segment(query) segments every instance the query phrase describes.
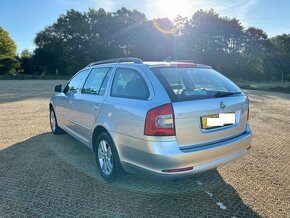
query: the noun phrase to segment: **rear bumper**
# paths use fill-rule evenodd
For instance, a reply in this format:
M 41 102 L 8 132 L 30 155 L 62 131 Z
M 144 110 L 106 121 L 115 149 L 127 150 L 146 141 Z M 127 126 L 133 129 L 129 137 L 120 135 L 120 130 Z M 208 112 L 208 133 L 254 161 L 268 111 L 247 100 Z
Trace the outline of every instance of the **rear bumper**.
M 118 148 L 121 163 L 125 171 L 132 173 L 145 175 L 157 178 L 175 178 L 187 176 L 196 173 L 212 169 L 237 159 L 248 153 L 251 146 L 252 133 L 249 126 L 248 126 L 245 133 L 237 137 L 221 142 L 217 143 L 185 150 L 180 150 L 175 141 L 165 142 L 156 142 L 133 139 L 120 140 L 120 136 L 116 138 L 121 143 L 116 143 Z M 180 172 L 163 172 L 163 170 L 186 168 L 188 168 L 192 166 L 191 170 Z M 136 146 L 129 146 L 132 142 Z

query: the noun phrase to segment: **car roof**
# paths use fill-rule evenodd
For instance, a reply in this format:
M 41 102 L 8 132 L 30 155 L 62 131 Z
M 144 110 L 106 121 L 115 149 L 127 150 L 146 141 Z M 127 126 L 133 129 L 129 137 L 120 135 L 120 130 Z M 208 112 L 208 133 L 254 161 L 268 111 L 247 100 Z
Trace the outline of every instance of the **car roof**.
M 162 61 L 147 61 L 143 62 L 141 59 L 133 57 L 134 58 L 130 57 L 131 58 L 121 58 L 111 59 L 95 62 L 89 64 L 86 68 L 92 67 L 98 65 L 121 65 L 126 64 L 141 65 L 145 65 L 149 67 L 149 68 L 160 67 L 178 67 L 183 68 L 181 67 L 192 68 L 211 68 L 210 66 L 206 65 L 193 63 L 192 61 L 185 61 L 181 60 L 175 61 L 171 61 L 170 59 Z
M 195 63 L 187 61 L 174 61 L 170 62 L 164 61 L 149 61 L 147 62 L 142 62 L 146 65 L 151 68 L 160 67 L 184 67 L 201 68 L 212 68 L 211 66 L 200 64 Z

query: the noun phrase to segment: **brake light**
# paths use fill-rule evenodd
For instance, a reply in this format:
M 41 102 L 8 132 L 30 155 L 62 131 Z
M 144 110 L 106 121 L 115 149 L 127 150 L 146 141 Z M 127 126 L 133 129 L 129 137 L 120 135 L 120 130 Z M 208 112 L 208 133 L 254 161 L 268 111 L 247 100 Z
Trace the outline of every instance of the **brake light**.
M 176 64 L 177 67 L 184 68 L 192 68 L 197 67 L 197 64 L 191 63 L 180 63 Z
M 148 111 L 146 117 L 144 130 L 144 134 L 150 136 L 175 136 L 175 132 L 174 117 L 173 109 L 171 104 L 166 104 L 152 109 Z

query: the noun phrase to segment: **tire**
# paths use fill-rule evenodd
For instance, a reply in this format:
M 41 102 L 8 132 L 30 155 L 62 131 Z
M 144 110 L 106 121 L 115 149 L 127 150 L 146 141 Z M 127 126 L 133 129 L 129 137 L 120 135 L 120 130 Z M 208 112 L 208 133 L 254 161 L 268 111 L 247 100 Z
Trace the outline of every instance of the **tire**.
M 58 125 L 57 120 L 55 113 L 56 112 L 52 109 L 54 108 L 50 108 L 50 124 L 51 130 L 53 134 L 58 135 L 64 132 L 63 131 Z
M 121 166 L 118 154 L 114 144 L 111 138 L 107 133 L 103 132 L 97 138 L 95 146 L 95 150 L 96 156 L 97 166 L 100 174 L 105 181 L 110 183 L 114 182 L 118 179 L 120 179 L 122 174 L 123 174 L 123 170 Z

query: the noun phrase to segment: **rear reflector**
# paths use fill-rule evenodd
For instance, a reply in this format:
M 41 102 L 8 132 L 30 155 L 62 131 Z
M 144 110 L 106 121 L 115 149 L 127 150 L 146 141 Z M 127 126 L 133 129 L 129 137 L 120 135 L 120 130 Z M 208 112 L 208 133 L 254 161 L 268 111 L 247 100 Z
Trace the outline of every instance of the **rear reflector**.
M 181 168 L 176 169 L 172 169 L 162 170 L 162 172 L 172 173 L 176 172 L 180 172 L 189 171 L 193 169 L 192 165 L 191 167 Z
M 146 117 L 144 130 L 144 134 L 150 136 L 175 136 L 175 132 L 174 119 L 173 109 L 171 104 L 166 104 L 152 109 L 148 111 Z

